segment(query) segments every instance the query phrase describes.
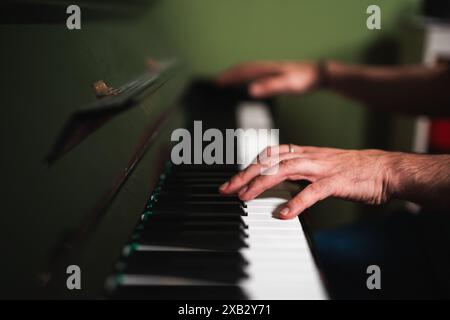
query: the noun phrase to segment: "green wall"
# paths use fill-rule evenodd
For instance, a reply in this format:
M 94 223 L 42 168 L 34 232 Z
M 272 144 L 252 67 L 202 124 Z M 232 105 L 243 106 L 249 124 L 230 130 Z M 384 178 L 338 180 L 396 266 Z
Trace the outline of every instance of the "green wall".
M 411 27 L 410 21 L 419 4 L 417 0 L 376 1 L 370 0 L 343 0 L 339 1 L 319 0 L 286 0 L 282 1 L 268 0 L 230 0 L 226 1 L 194 0 L 189 1 L 173 0 L 158 3 L 161 31 L 174 49 L 197 74 L 212 75 L 229 66 L 242 61 L 258 59 L 291 59 L 314 60 L 327 58 L 351 62 L 394 63 L 398 60 L 405 61 L 405 45 L 408 41 L 405 36 L 418 31 Z M 393 117 L 371 112 L 354 103 L 327 92 L 321 92 L 298 98 L 282 97 L 276 111 L 283 140 L 300 144 L 352 148 L 372 147 L 408 150 L 410 143 L 412 120 L 397 116 Z M 318 220 L 322 220 L 322 225 L 343 223 L 353 218 L 358 206 L 340 201 L 330 201 L 316 208 Z M 382 30 L 372 32 L 366 28 L 366 8 L 371 4 L 378 4 L 382 11 Z M 420 55 L 420 48 L 415 46 L 406 50 L 411 61 Z

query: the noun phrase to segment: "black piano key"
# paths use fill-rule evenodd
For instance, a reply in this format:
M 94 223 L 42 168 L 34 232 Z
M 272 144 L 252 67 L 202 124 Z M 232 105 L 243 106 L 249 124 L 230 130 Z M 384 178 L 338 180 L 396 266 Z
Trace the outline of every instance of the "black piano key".
M 156 251 L 133 251 L 123 262 L 126 268 L 118 271 L 125 273 L 136 273 L 145 272 L 146 268 L 161 266 L 174 266 L 182 270 L 186 266 L 195 266 L 200 268 L 219 269 L 225 269 L 238 266 L 241 267 L 247 265 L 248 263 L 240 252 L 232 251 L 166 251 L 158 250 Z M 134 271 L 141 270 L 138 272 L 131 272 L 130 268 L 134 268 Z
M 136 248 L 121 259 L 119 273 L 126 274 L 148 276 L 157 282 L 144 280 L 138 285 L 120 285 L 114 293 L 113 298 L 133 298 L 172 299 L 176 298 L 203 299 L 216 299 L 220 298 L 241 299 L 245 297 L 236 283 L 246 276 L 244 269 L 246 263 L 239 251 L 246 247 L 247 227 L 242 218 L 247 214 L 245 210 L 246 205 L 235 195 L 221 195 L 218 191 L 219 186 L 230 178 L 238 171 L 236 166 L 215 165 L 183 165 L 181 166 L 171 166 L 167 173 L 162 176 L 160 183 L 147 206 L 141 222 L 133 234 L 130 246 Z M 184 285 L 177 285 L 176 279 L 191 279 L 195 282 L 182 282 Z M 162 285 L 157 281 L 160 279 L 171 279 L 168 285 Z M 195 281 L 200 281 L 202 285 L 197 285 Z
M 118 264 L 118 272 L 127 274 L 160 276 L 169 277 L 177 277 L 232 284 L 246 277 L 243 267 L 248 263 L 239 252 L 223 252 L 201 251 L 194 252 L 188 251 L 181 251 L 177 252 L 171 251 L 136 251 Z
M 212 206 L 232 205 L 238 208 L 242 207 L 242 202 L 239 200 L 225 200 L 218 198 L 217 199 L 213 198 L 194 198 L 172 197 L 163 197 L 158 199 L 154 202 L 158 204 L 162 203 L 165 205 L 189 205 L 209 206 L 214 205 Z
M 207 178 L 214 178 L 218 180 L 219 179 L 223 180 L 223 182 L 222 183 L 230 179 L 236 173 L 220 172 L 198 172 L 192 171 L 190 172 L 180 172 L 173 176 L 170 177 L 173 178 L 181 178 L 185 179 L 190 178 L 200 178 L 198 177 Z
M 219 186 L 225 182 L 225 181 L 222 177 L 206 176 L 207 177 L 201 176 L 178 176 L 174 177 L 171 177 L 166 179 L 165 183 L 170 185 L 195 184 L 201 183 L 206 184 L 213 184 Z
M 160 214 L 180 216 L 182 215 L 187 216 L 195 216 L 202 217 L 200 216 L 211 217 L 223 217 L 230 216 L 232 217 L 247 216 L 247 212 L 244 210 L 237 212 L 224 211 L 220 212 L 214 212 L 213 209 L 209 210 L 200 210 L 202 211 L 194 210 L 190 210 L 181 208 L 175 208 L 155 208 L 149 209 L 152 214 L 149 215 L 149 217 Z
M 149 229 L 145 228 L 139 233 L 140 239 L 162 239 L 170 237 L 174 238 L 200 240 L 206 241 L 213 240 L 219 240 L 226 241 L 232 239 L 244 239 L 249 236 L 243 229 L 231 230 L 220 230 L 219 228 L 206 230 L 208 229 L 193 230 L 181 229 Z
M 246 265 L 249 263 L 240 252 L 225 252 L 203 251 L 174 251 L 157 250 L 153 251 L 133 251 L 128 257 L 126 263 L 129 264 L 139 264 L 143 263 L 148 265 L 153 264 L 159 264 L 172 263 L 176 264 L 180 261 L 190 261 L 196 263 L 200 262 L 202 263 L 210 261 L 213 264 L 220 264 L 224 265 L 233 264 Z
M 136 240 L 136 244 L 140 246 L 154 246 L 173 247 L 177 247 L 189 249 L 205 250 L 224 251 L 237 251 L 247 247 L 245 240 L 241 238 L 229 239 L 225 241 L 221 238 L 200 239 L 184 237 L 185 238 L 179 237 L 176 238 L 172 237 L 162 237 L 158 238 L 144 238 Z
M 242 221 L 237 220 L 231 221 L 211 221 L 211 219 L 199 219 L 195 220 L 181 219 L 167 219 L 155 217 L 152 217 L 151 221 L 147 220 L 143 225 L 145 229 L 166 228 L 186 228 L 186 230 L 196 230 L 212 228 L 211 230 L 218 229 L 226 229 L 239 230 L 244 229 L 248 226 Z
M 234 231 L 239 232 L 246 229 L 240 224 L 238 223 L 218 223 L 214 224 L 210 223 L 186 223 L 182 222 L 178 223 L 172 223 L 162 222 L 164 223 L 154 221 L 145 226 L 144 232 L 183 232 L 183 231 L 190 232 L 203 231 L 207 230 L 212 232 L 217 231 Z
M 120 286 L 112 293 L 111 298 L 114 299 L 131 299 L 172 300 L 242 300 L 247 298 L 242 289 L 236 285 L 221 285 L 197 286 L 193 285 L 189 286 L 176 285 L 168 286 Z
M 166 214 L 152 214 L 147 220 L 142 222 L 139 226 L 140 229 L 146 228 L 147 226 L 167 224 L 184 225 L 188 227 L 192 225 L 210 225 L 214 224 L 223 225 L 233 225 L 238 226 L 245 229 L 248 228 L 247 224 L 243 221 L 242 216 L 234 215 L 217 216 L 205 215 L 190 215 Z
M 227 213 L 242 214 L 245 212 L 244 208 L 236 204 L 231 204 L 225 203 L 218 205 L 214 205 L 206 203 L 198 202 L 187 202 L 183 203 L 173 202 L 159 202 L 159 201 L 153 204 L 152 211 L 174 210 L 190 212 L 200 212 Z
M 244 202 L 236 196 L 225 196 L 218 194 L 200 194 L 190 193 L 168 192 L 162 192 L 158 194 L 157 199 L 158 202 L 167 201 L 211 201 L 227 203 L 241 204 Z
M 188 192 L 199 194 L 212 194 L 219 195 L 218 189 L 220 185 L 213 185 L 215 186 L 208 185 L 194 184 L 190 184 L 188 185 L 182 185 L 178 186 L 174 185 L 165 185 L 161 187 L 161 192 L 165 192 L 190 193 Z
M 193 172 L 197 171 L 202 172 L 229 172 L 231 173 L 236 172 L 240 169 L 235 165 L 219 164 L 212 165 L 202 164 L 192 164 L 188 165 L 174 165 L 170 167 L 171 174 L 175 174 L 179 172 Z
M 154 222 L 164 221 L 168 223 L 235 223 L 240 224 L 244 227 L 247 227 L 244 221 L 240 215 L 225 215 L 219 216 L 215 215 L 195 214 L 179 214 L 175 213 L 171 214 L 159 213 L 152 213 L 149 219 L 142 223 L 145 225 L 150 224 Z

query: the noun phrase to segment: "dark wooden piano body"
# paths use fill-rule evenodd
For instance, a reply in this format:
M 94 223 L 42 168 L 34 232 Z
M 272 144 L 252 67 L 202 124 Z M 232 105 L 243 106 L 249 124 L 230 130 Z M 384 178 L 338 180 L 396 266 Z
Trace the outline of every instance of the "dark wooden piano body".
M 217 93 L 207 84 L 201 84 L 190 90 L 191 75 L 180 57 L 166 47 L 157 22 L 165 17 L 158 16 L 157 1 L 129 1 L 103 5 L 101 1 L 84 2 L 82 30 L 68 31 L 65 26 L 65 4 L 46 4 L 43 0 L 2 5 L 2 20 L 0 40 L 2 44 L 1 74 L 2 150 L 2 230 L 0 238 L 3 255 L 1 266 L 2 281 L 1 298 L 98 298 L 104 296 L 104 284 L 137 222 L 169 155 L 170 134 L 174 128 L 182 127 L 192 120 L 211 119 L 211 127 L 224 125 L 234 112 L 228 108 L 241 92 Z M 66 267 L 79 264 L 82 274 L 82 290 L 68 290 L 66 286 Z M 98 99 L 92 85 L 100 79 L 123 93 Z M 213 98 L 216 103 L 193 110 L 185 107 Z M 212 96 L 199 98 L 198 93 L 206 90 Z
M 160 61 L 174 58 L 175 54 L 163 46 L 164 35 L 159 34 L 157 12 L 154 1 L 116 1 L 111 5 L 98 1 L 82 2 L 82 30 L 68 31 L 65 25 L 67 3 L 47 4 L 44 0 L 28 3 L 2 4 L 2 21 L 0 36 L 2 45 L 1 80 L 2 92 L 0 100 L 2 116 L 2 184 L 1 245 L 4 256 L 1 263 L 2 285 L 0 296 L 5 298 L 76 297 L 101 297 L 105 278 L 136 223 L 152 187 L 159 175 L 162 163 L 167 159 L 167 150 L 172 129 L 181 125 L 184 115 L 177 106 L 186 81 L 187 70 L 178 69 L 168 76 L 154 72 L 155 79 L 145 90 L 145 97 L 130 101 L 110 110 L 102 110 L 94 93 L 93 83 L 102 80 L 117 88 L 136 79 L 147 72 L 146 60 L 150 58 Z M 82 291 L 59 290 L 65 286 L 65 282 L 53 281 L 59 276 L 65 279 L 65 265 L 79 264 L 83 273 Z M 66 151 L 56 146 L 68 123 L 74 118 L 72 145 Z M 68 257 L 60 246 L 75 245 Z M 55 263 L 48 264 L 55 255 L 64 257 Z

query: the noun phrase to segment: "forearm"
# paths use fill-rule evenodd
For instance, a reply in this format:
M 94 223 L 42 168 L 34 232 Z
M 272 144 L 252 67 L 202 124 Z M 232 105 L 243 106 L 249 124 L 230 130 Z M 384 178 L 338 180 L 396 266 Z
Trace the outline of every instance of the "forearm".
M 397 153 L 393 153 L 388 156 L 389 167 L 391 168 L 387 185 L 393 198 L 397 198 L 411 201 L 422 205 L 445 208 L 450 208 L 450 155 L 424 155 Z
M 343 95 L 362 102 L 370 106 L 414 114 L 439 115 L 450 115 L 450 69 L 445 66 L 428 67 L 422 66 L 388 67 L 376 67 L 357 65 L 351 65 L 334 62 L 327 62 L 323 71 L 327 87 L 332 90 Z

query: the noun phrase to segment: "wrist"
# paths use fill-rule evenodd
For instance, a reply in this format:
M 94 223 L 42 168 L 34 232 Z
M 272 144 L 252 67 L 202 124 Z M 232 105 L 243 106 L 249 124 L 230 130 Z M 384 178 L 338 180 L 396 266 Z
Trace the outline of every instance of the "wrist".
M 430 195 L 425 195 L 426 192 L 430 192 L 434 183 L 432 177 L 439 172 L 436 172 L 435 158 L 440 156 L 434 156 L 417 154 L 403 153 L 394 153 L 389 161 L 390 163 L 388 188 L 392 198 L 407 200 L 415 202 L 423 202 L 424 198 L 430 197 Z
M 403 167 L 403 158 L 408 155 L 402 153 L 386 152 L 386 155 L 384 157 L 384 167 L 385 167 L 383 180 L 387 195 L 389 199 L 397 198 L 401 198 L 404 191 L 404 173 L 401 168 Z

